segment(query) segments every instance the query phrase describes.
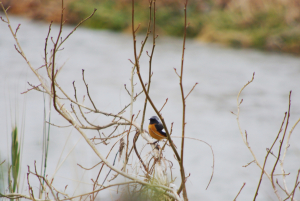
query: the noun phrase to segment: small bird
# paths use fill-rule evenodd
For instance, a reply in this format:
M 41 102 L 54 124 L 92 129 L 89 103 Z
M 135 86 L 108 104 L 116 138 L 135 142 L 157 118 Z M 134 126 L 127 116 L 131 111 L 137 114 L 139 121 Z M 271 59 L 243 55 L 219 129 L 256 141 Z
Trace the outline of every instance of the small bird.
M 148 127 L 150 136 L 153 138 L 157 139 L 159 141 L 163 139 L 166 139 L 167 136 L 165 132 L 161 131 L 164 129 L 163 124 L 162 124 L 157 116 L 153 116 L 150 119 L 149 118 L 150 122 Z

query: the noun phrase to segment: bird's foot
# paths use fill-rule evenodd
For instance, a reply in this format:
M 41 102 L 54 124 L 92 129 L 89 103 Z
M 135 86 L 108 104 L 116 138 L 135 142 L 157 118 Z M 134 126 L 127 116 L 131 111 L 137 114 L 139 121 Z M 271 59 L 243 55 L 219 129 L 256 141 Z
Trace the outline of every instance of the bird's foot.
M 158 149 L 159 149 L 159 140 L 156 141 L 151 144 L 155 145 L 155 148 Z

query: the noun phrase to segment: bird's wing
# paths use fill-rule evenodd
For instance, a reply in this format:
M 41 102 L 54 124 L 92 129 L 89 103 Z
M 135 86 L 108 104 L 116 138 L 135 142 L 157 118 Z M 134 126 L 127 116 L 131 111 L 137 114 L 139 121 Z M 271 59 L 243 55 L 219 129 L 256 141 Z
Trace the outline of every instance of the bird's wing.
M 163 125 L 159 123 L 160 124 L 155 124 L 155 126 L 157 130 L 158 131 L 162 131 L 164 127 L 163 126 Z
M 166 137 L 167 137 L 166 133 L 162 131 L 159 131 L 159 133 Z

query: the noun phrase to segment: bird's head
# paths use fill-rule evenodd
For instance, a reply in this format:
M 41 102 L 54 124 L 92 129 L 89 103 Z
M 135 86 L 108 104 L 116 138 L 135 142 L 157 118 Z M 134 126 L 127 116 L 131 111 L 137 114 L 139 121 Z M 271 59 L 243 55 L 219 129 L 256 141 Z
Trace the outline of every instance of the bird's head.
M 156 116 L 152 116 L 149 120 L 150 120 L 150 124 L 155 124 L 160 123 L 160 119 Z

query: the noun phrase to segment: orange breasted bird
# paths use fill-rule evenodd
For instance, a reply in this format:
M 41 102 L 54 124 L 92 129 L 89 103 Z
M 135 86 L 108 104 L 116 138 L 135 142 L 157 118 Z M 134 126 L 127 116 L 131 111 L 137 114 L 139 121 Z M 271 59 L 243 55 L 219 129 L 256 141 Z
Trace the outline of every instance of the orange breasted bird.
M 150 136 L 153 138 L 157 139 L 159 141 L 163 139 L 166 139 L 167 136 L 165 132 L 161 131 L 164 129 L 163 124 L 162 124 L 157 116 L 153 116 L 150 119 L 149 118 L 150 122 L 148 127 Z

